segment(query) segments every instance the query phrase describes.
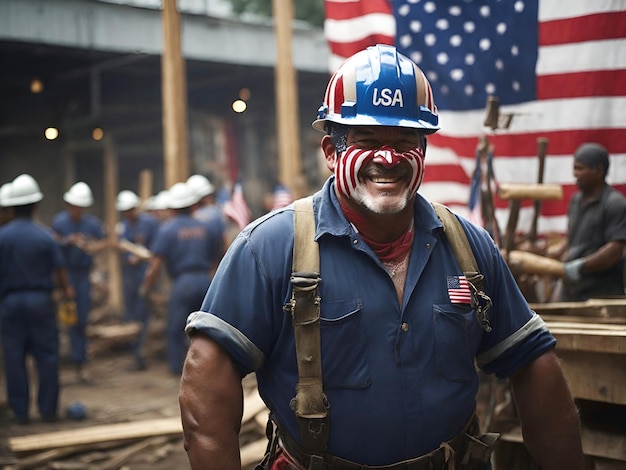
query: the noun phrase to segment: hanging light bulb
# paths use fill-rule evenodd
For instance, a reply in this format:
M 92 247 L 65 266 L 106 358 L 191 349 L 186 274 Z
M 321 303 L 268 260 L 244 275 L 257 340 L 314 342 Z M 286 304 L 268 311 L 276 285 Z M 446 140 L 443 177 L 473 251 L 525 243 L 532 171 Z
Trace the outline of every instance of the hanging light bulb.
M 92 136 L 93 140 L 98 141 L 100 141 L 104 136 L 103 128 L 97 127 L 92 130 Z
M 59 133 L 58 129 L 54 127 L 49 127 L 45 129 L 44 134 L 45 138 L 48 140 L 54 140 L 58 137 Z
M 43 83 L 40 79 L 36 78 L 33 78 L 30 83 L 30 90 L 33 94 L 37 94 L 42 92 L 43 90 Z
M 247 105 L 245 101 L 240 99 L 236 100 L 232 103 L 232 108 L 234 112 L 238 113 L 242 113 L 247 110 Z

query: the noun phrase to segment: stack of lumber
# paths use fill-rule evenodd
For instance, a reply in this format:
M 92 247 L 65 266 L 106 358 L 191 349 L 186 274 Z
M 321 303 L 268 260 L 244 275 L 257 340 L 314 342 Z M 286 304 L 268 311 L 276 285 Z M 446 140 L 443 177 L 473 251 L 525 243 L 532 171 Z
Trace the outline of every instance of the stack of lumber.
M 556 351 L 581 414 L 583 447 L 587 462 L 587 468 L 613 470 L 626 469 L 626 372 L 626 298 L 616 299 L 593 299 L 583 302 L 567 302 L 536 304 L 530 305 L 544 320 L 557 341 Z M 516 425 L 502 433 L 501 440 L 507 446 L 505 454 L 512 454 L 511 445 L 523 443 L 520 427 Z
M 180 417 L 152 419 L 110 424 L 105 424 L 9 438 L 8 446 L 15 458 L 13 463 L 3 467 L 8 470 L 50 468 L 61 470 L 76 470 L 86 468 L 97 470 L 116 470 L 134 458 L 153 463 L 165 457 L 177 447 L 182 447 L 182 427 Z M 244 398 L 244 411 L 242 419 L 241 448 L 242 468 L 252 467 L 262 459 L 266 448 L 265 427 L 268 411 L 255 389 L 247 392 Z
M 578 398 L 626 406 L 626 299 L 591 299 L 585 302 L 564 302 L 531 306 L 540 314 L 557 340 L 557 352 L 567 375 L 574 396 Z

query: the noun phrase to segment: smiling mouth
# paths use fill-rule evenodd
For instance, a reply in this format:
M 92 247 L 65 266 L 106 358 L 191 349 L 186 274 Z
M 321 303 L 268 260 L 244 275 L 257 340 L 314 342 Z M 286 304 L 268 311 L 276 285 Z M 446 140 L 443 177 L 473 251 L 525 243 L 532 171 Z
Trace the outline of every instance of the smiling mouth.
M 370 176 L 369 177 L 370 181 L 377 184 L 394 184 L 398 182 L 402 179 L 401 176 L 396 175 L 394 176 L 387 175 L 385 176 L 376 175 L 372 175 Z

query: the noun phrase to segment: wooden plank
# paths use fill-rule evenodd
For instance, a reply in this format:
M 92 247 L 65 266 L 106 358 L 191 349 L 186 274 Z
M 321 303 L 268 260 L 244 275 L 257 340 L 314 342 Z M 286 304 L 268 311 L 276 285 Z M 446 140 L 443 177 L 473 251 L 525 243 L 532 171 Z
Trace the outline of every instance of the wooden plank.
M 180 417 L 157 419 L 95 426 L 26 436 L 8 438 L 9 449 L 15 453 L 35 451 L 111 441 L 117 441 L 167 435 L 182 434 L 182 427 Z
M 255 418 L 256 415 L 266 410 L 266 417 L 269 412 L 265 404 L 259 395 L 257 390 L 255 387 L 249 394 L 244 397 L 244 407 L 242 419 L 242 423 L 245 423 L 251 419 Z
M 507 253 L 503 253 L 508 264 L 513 271 L 523 273 L 545 275 L 560 278 L 564 277 L 564 266 L 563 262 L 522 250 L 512 250 Z
M 610 317 L 598 316 L 593 316 L 561 315 L 543 314 L 541 316 L 546 323 L 567 322 L 573 322 L 581 324 L 589 323 L 610 324 L 615 324 L 626 325 L 626 316 L 622 317 L 614 316 Z
M 593 331 L 586 332 L 552 329 L 550 330 L 557 340 L 557 351 L 569 350 L 583 352 L 591 352 L 624 355 L 626 354 L 626 337 L 621 332 L 613 332 L 609 330 Z M 626 356 L 622 359 L 626 360 Z
M 10 438 L 8 443 L 10 450 L 14 453 L 19 453 L 88 445 L 113 441 L 121 441 L 159 436 L 170 436 L 180 434 L 182 437 L 182 426 L 180 417 L 149 420 L 93 426 L 75 429 Z M 255 388 L 244 397 L 244 410 L 242 419 L 244 423 L 255 418 L 255 416 L 268 410 Z
M 586 456 L 592 456 L 615 460 L 621 462 L 626 462 L 626 436 L 621 434 L 615 434 L 593 429 L 582 428 L 582 437 L 583 451 Z M 518 443 L 523 443 L 522 433 L 520 427 L 515 427 L 509 431 L 501 434 L 500 439 L 507 442 Z
M 621 298 L 617 299 L 592 299 L 582 302 L 562 302 L 540 303 L 533 303 L 529 304 L 534 311 L 542 316 L 550 314 L 553 315 L 561 314 L 565 315 L 586 316 L 614 317 L 621 318 L 626 318 L 626 298 Z
M 610 354 L 594 352 L 559 349 L 557 345 L 557 354 L 560 360 L 574 397 L 579 398 L 621 405 L 626 405 L 626 356 L 617 354 Z
M 582 323 L 575 321 L 551 321 L 546 323 L 550 328 L 563 329 L 579 330 L 583 332 L 592 330 L 620 332 L 626 334 L 626 325 L 621 324 L 603 323 L 592 323 L 590 322 Z
M 521 200 L 525 199 L 536 200 L 558 200 L 563 198 L 563 190 L 560 184 L 544 184 L 510 183 L 501 183 L 498 187 L 498 194 L 501 199 L 510 200 Z
M 260 462 L 263 458 L 268 443 L 267 439 L 264 438 L 248 444 L 241 448 L 240 455 L 241 459 L 241 463 L 242 469 L 256 462 Z

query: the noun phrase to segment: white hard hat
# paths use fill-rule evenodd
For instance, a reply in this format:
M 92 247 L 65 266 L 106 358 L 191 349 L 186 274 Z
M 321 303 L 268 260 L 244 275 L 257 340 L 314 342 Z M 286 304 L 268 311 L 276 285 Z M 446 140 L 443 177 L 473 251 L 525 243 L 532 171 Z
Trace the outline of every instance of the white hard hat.
M 198 174 L 194 174 L 188 178 L 187 183 L 192 189 L 201 198 L 214 193 L 215 189 L 209 180 L 205 176 Z
M 180 182 L 173 185 L 168 191 L 168 207 L 174 209 L 180 209 L 190 207 L 199 201 L 200 197 L 193 190 L 190 186 L 182 182 Z
M 93 205 L 93 199 L 92 192 L 90 188 L 86 183 L 81 181 L 76 183 L 70 187 L 68 191 L 63 195 L 63 200 L 68 203 L 75 206 L 85 208 L 89 207 Z
M 142 206 L 143 210 L 144 210 L 148 211 L 155 210 L 155 205 L 156 195 L 155 197 L 154 195 L 149 197 L 143 202 Z
M 167 190 L 161 191 L 155 196 L 152 207 L 153 210 L 164 210 L 169 208 L 169 195 Z
M 116 210 L 123 212 L 134 208 L 139 207 L 141 201 L 137 194 L 129 190 L 122 190 L 118 195 L 116 201 Z
M 43 197 L 38 184 L 32 176 L 28 174 L 22 174 L 15 178 L 10 184 L 10 191 L 5 199 L 3 197 L 3 203 L 6 207 L 17 206 L 21 206 L 35 203 L 41 201 Z
M 6 202 L 10 196 L 11 192 L 11 183 L 6 183 L 1 186 L 0 187 L 0 206 L 6 207 L 7 206 Z

